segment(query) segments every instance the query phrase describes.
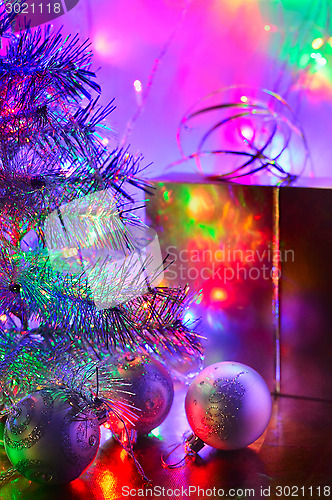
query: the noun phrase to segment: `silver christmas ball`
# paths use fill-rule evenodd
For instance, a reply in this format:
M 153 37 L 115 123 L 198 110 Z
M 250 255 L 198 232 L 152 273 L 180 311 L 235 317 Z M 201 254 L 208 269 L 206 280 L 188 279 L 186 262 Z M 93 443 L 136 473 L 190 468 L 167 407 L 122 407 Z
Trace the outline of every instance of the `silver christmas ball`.
M 114 433 L 120 436 L 124 440 L 126 440 L 124 422 L 128 431 L 133 431 L 138 434 L 146 434 L 161 424 L 165 419 L 169 412 L 173 401 L 174 393 L 173 382 L 165 367 L 157 361 L 145 355 L 128 352 L 115 355 L 105 360 L 102 370 L 113 369 L 113 376 L 123 382 L 126 393 L 121 395 L 121 400 L 133 407 L 133 411 L 138 417 L 134 422 L 130 422 L 126 417 L 123 422 L 113 414 L 111 413 L 109 417 L 109 422 Z
M 77 399 L 66 395 L 56 395 L 50 390 L 45 389 L 30 394 L 17 403 L 9 414 L 4 431 L 4 440 L 5 450 L 9 459 L 15 468 L 24 476 L 30 480 L 42 483 L 63 484 L 78 478 L 94 459 L 98 450 L 100 439 L 100 431 L 98 421 L 94 413 L 89 409 L 81 409 L 77 403 Z
M 242 448 L 255 441 L 264 431 L 270 420 L 272 408 L 272 399 L 268 388 L 264 380 L 255 370 L 248 366 L 237 362 L 219 362 L 206 367 L 194 380 L 190 386 L 186 395 L 185 406 L 188 421 L 195 435 L 205 443 L 215 448 L 227 450 Z

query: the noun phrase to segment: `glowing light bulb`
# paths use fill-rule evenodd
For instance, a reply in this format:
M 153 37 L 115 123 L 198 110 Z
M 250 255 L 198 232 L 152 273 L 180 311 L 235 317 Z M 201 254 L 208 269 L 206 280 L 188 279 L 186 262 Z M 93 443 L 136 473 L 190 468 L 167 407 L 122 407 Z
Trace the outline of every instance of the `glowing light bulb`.
M 241 102 L 245 103 L 248 102 L 248 98 L 245 96 L 241 96 L 241 99 L 240 97 Z
M 188 206 L 188 212 L 190 216 L 194 218 L 198 217 L 203 218 L 208 218 L 214 215 L 216 209 L 215 204 L 213 200 L 209 194 L 202 189 L 199 188 L 193 192 L 189 201 Z
M 203 299 L 203 295 L 202 291 L 201 291 L 198 296 L 195 302 L 198 306 L 202 301 Z
M 211 293 L 211 297 L 212 301 L 217 302 L 221 302 L 227 299 L 228 296 L 227 291 L 221 288 L 214 288 Z
M 241 134 L 245 139 L 249 140 L 249 141 L 253 139 L 254 133 L 253 129 L 248 125 L 242 125 L 240 129 Z
M 166 202 L 168 202 L 170 200 L 172 191 L 167 191 L 166 189 L 163 193 L 163 196 Z
M 312 48 L 316 50 L 322 47 L 324 43 L 323 39 L 321 38 L 315 38 L 317 39 L 313 40 L 312 44 Z
M 160 427 L 156 427 L 156 428 L 152 430 L 149 434 L 161 440 L 163 439 L 161 434 L 160 431 Z
M 321 66 L 325 66 L 327 63 L 327 59 L 321 56 L 321 57 L 318 58 L 317 63 L 318 64 Z
M 140 80 L 135 80 L 133 84 L 134 86 L 134 88 L 137 93 L 141 93 L 142 91 L 142 84 Z
M 187 323 L 191 322 L 195 319 L 193 314 L 192 313 L 188 311 L 184 316 L 184 322 Z
M 95 36 L 94 41 L 94 47 L 97 53 L 98 52 L 100 55 L 105 56 L 109 56 L 113 51 L 113 45 L 112 41 L 108 38 L 108 36 L 103 33 L 99 33 Z
M 327 59 L 320 54 L 321 53 L 312 53 L 311 56 L 314 60 L 315 58 L 316 63 L 321 66 L 325 66 L 327 63 Z
M 299 61 L 299 65 L 302 69 L 303 68 L 309 63 L 309 61 L 310 58 L 308 54 L 303 54 L 300 59 Z
M 265 25 L 264 28 L 265 31 L 270 31 L 271 30 L 271 26 L 269 25 Z

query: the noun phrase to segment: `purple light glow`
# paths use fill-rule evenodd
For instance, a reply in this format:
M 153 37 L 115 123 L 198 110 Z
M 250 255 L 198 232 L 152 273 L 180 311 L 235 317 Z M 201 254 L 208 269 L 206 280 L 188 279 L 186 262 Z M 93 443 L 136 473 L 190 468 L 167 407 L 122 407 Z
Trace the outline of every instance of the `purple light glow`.
M 103 99 L 107 100 L 115 96 L 117 108 L 111 118 L 111 125 L 116 131 L 120 140 L 126 135 L 126 127 L 142 103 L 137 98 L 140 90 L 133 91 L 133 81 L 147 82 L 153 76 L 152 84 L 143 109 L 127 137 L 133 151 L 143 152 L 147 162 L 154 162 L 147 173 L 150 177 L 159 178 L 165 173 L 165 167 L 180 158 L 175 139 L 176 131 L 182 116 L 196 102 L 206 95 L 228 85 L 242 85 L 275 90 L 276 81 L 281 78 L 284 84 L 281 94 L 287 94 L 287 99 L 296 110 L 300 91 L 302 98 L 299 119 L 303 125 L 311 151 L 317 177 L 330 177 L 329 166 L 332 162 L 332 151 L 329 147 L 329 125 L 332 108 L 329 59 L 322 50 L 330 44 L 329 40 L 321 47 L 322 36 L 308 30 L 308 57 L 314 66 L 312 73 L 292 67 L 282 69 L 281 41 L 289 26 L 281 26 L 280 18 L 266 2 L 241 0 L 224 2 L 199 0 L 178 2 L 167 0 L 161 2 L 128 0 L 117 2 L 81 0 L 79 6 L 53 22 L 56 27 L 64 23 L 64 31 L 70 33 L 80 31 L 83 38 L 90 35 L 96 56 L 95 67 L 102 67 L 98 74 L 103 88 Z M 286 81 L 290 82 L 296 71 L 300 72 L 298 80 L 286 92 Z M 311 185 L 310 175 L 306 175 L 302 183 Z M 180 165 L 178 172 L 188 172 L 188 166 Z M 302 14 L 299 6 L 294 16 Z M 315 59 L 310 58 L 310 52 L 316 53 Z M 79 25 L 77 14 L 80 8 Z

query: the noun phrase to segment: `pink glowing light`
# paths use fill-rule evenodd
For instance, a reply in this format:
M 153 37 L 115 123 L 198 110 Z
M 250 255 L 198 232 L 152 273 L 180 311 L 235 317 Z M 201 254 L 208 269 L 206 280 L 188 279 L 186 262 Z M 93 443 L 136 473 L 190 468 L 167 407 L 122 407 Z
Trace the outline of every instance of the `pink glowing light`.
M 133 84 L 134 88 L 137 93 L 141 93 L 143 89 L 141 81 L 137 79 L 138 80 L 135 80 Z

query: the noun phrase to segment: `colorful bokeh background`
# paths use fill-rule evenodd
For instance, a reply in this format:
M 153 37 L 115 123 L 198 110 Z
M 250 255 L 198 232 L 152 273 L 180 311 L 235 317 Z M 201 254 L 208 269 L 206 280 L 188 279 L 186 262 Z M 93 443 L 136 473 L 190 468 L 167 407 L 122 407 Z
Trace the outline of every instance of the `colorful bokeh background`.
M 171 287 L 188 284 L 194 293 L 193 300 L 184 318 L 188 322 L 198 321 L 197 330 L 207 339 L 203 341 L 206 365 L 223 360 L 235 360 L 248 364 L 260 372 L 273 391 L 274 384 L 273 358 L 272 283 L 273 252 L 272 243 L 272 190 L 268 187 L 261 187 L 220 184 L 158 183 L 156 196 L 152 197 L 147 206 L 147 218 L 149 225 L 156 229 L 164 257 L 168 256 L 168 266 L 164 274 L 164 284 Z
M 98 78 L 103 90 L 102 101 L 106 102 L 114 97 L 117 108 L 110 120 L 114 134 L 109 142 L 130 144 L 133 152 L 141 152 L 149 166 L 145 174 L 153 178 L 171 177 L 176 172 L 193 172 L 196 168 L 184 162 L 172 169 L 166 168 L 181 158 L 176 139 L 176 133 L 182 118 L 191 107 L 207 95 L 230 85 L 242 85 L 276 92 L 288 101 L 304 132 L 311 152 L 312 163 L 301 176 L 300 185 L 330 186 L 332 151 L 329 146 L 332 103 L 332 53 L 331 2 L 326 0 L 122 0 L 80 0 L 76 7 L 53 22 L 56 27 L 64 25 L 64 32 L 79 32 L 83 38 L 90 37 L 95 55 L 94 68 L 100 68 Z

